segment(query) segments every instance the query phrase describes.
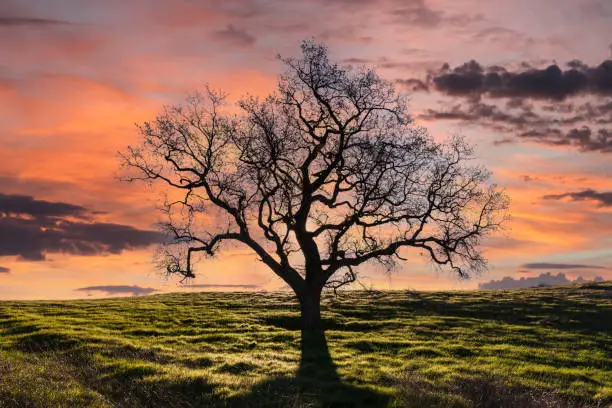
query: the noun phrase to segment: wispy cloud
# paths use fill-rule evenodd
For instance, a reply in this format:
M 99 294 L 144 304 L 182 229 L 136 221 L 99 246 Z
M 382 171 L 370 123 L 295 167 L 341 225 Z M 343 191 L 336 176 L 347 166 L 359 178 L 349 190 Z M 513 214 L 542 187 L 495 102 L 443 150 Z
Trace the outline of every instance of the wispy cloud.
M 243 29 L 237 28 L 233 25 L 229 24 L 226 28 L 215 32 L 214 37 L 219 40 L 227 42 L 235 45 L 244 46 L 251 46 L 255 44 L 256 38 Z
M 93 286 L 83 287 L 75 289 L 75 291 L 84 292 L 102 292 L 107 295 L 128 294 L 135 296 L 150 294 L 158 291 L 157 289 L 138 286 L 139 285 L 104 285 L 102 286 Z
M 606 269 L 605 267 L 601 266 L 594 265 L 576 264 L 552 263 L 543 262 L 541 263 L 529 263 L 521 265 L 521 268 L 528 269 Z
M 68 25 L 72 23 L 64 21 L 52 19 L 39 18 L 23 17 L 12 17 L 0 16 L 0 27 L 4 26 L 5 27 L 33 26 L 51 26 Z
M 600 206 L 612 206 L 612 192 L 600 192 L 588 189 L 577 192 L 571 192 L 560 194 L 550 195 L 546 195 L 543 197 L 544 199 L 553 200 L 568 198 L 573 201 L 577 201 L 592 200 L 598 202 Z

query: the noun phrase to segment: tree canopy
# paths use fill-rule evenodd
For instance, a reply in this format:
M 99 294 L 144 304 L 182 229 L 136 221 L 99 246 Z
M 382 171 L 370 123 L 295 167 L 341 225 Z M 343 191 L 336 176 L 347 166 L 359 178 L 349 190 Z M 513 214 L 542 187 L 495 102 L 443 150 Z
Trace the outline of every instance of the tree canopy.
M 211 256 L 231 242 L 245 245 L 296 292 L 301 304 L 306 326 L 318 326 L 320 294 L 324 287 L 338 288 L 356 280 L 359 265 L 377 261 L 389 267 L 402 258 L 403 248 L 417 248 L 434 263 L 464 277 L 487 266 L 480 250 L 481 238 L 498 229 L 507 216 L 508 196 L 488 182 L 490 174 L 484 167 L 474 164 L 474 149 L 460 136 L 441 143 L 434 140 L 423 127 L 415 126 L 407 111 L 406 98 L 371 68 L 342 66 L 330 61 L 326 46 L 308 41 L 302 43 L 302 58 L 280 58 L 285 68 L 275 92 L 264 98 L 246 96 L 237 103 L 240 113 L 230 113 L 226 106 L 226 94 L 208 88 L 189 97 L 185 104 L 165 108 L 154 120 L 140 125 L 141 144 L 131 147 L 122 155 L 124 164 L 135 171 L 128 180 L 160 181 L 168 187 L 169 197 L 163 208 L 168 217 L 162 228 L 170 235 L 163 260 L 164 271 L 187 278 L 195 277 L 195 264 L 199 255 Z

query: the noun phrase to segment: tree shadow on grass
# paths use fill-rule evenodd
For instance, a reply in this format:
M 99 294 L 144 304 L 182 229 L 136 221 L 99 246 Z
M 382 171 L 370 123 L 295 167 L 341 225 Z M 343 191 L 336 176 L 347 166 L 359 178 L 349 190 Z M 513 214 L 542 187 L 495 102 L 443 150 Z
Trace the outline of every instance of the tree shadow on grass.
M 309 408 L 322 407 L 339 408 L 384 407 L 388 405 L 389 396 L 364 386 L 357 386 L 340 377 L 330 354 L 324 331 L 301 331 L 301 360 L 295 376 L 273 377 L 257 383 L 238 396 L 228 397 L 217 392 L 217 385 L 211 384 L 206 377 L 178 378 L 159 378 L 156 364 L 169 363 L 153 353 L 127 346 L 115 348 L 110 345 L 100 353 L 112 359 L 109 364 L 101 364 L 84 342 L 63 333 L 24 330 L 25 334 L 14 340 L 15 349 L 25 352 L 37 361 L 53 363 L 44 374 L 52 384 L 58 374 L 54 370 L 62 368 L 65 378 L 69 378 L 96 392 L 117 407 L 171 407 L 176 408 L 211 407 L 278 407 Z M 221 366 L 218 371 L 227 374 L 239 374 L 252 368 L 246 362 Z M 36 407 L 50 405 L 25 398 L 29 401 L 21 405 Z M 212 361 L 198 361 L 198 366 L 210 366 Z M 284 325 L 289 322 L 284 320 L 278 324 Z
M 229 406 L 234 407 L 326 407 L 332 408 L 367 407 L 386 407 L 389 401 L 389 396 L 371 389 L 354 385 L 344 381 L 339 375 L 330 354 L 324 331 L 302 330 L 301 339 L 301 357 L 300 364 L 295 377 L 279 377 L 270 379 L 257 384 L 248 392 L 240 395 L 230 401 Z

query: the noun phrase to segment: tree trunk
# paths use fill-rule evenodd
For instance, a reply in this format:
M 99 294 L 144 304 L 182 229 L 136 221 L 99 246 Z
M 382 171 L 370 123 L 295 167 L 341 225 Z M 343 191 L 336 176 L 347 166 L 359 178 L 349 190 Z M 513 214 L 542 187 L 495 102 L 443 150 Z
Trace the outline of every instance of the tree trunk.
M 320 305 L 322 288 L 313 287 L 309 287 L 300 293 L 296 293 L 300 302 L 302 324 L 303 330 L 318 330 L 322 329 L 322 323 L 320 310 Z

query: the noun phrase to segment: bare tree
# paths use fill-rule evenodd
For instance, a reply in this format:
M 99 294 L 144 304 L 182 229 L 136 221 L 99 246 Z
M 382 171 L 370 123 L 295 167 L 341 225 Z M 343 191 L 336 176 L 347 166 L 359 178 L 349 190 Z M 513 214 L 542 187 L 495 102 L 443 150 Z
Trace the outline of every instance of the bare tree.
M 487 266 L 478 248 L 482 237 L 499 228 L 509 203 L 504 193 L 487 184 L 489 172 L 470 163 L 474 150 L 460 138 L 437 144 L 423 128 L 414 126 L 407 112 L 405 98 L 371 69 L 343 67 L 329 61 L 326 46 L 307 41 L 302 44 L 302 59 L 281 59 L 287 70 L 280 76 L 277 91 L 264 99 L 245 97 L 238 104 L 241 114 L 229 114 L 225 109 L 225 94 L 208 89 L 191 97 L 183 106 L 168 107 L 154 120 L 139 127 L 143 142 L 122 154 L 124 164 L 138 171 L 129 180 L 162 181 L 172 198 L 164 206 L 169 221 L 163 226 L 170 236 L 163 263 L 166 272 L 192 279 L 198 255 L 212 255 L 228 243 L 239 243 L 251 249 L 268 267 L 294 290 L 300 302 L 304 328 L 320 327 L 320 303 L 323 287 L 336 289 L 356 280 L 358 266 L 374 260 L 390 267 L 401 257 L 400 251 L 407 247 L 418 248 L 437 265 L 446 266 L 463 278 Z

